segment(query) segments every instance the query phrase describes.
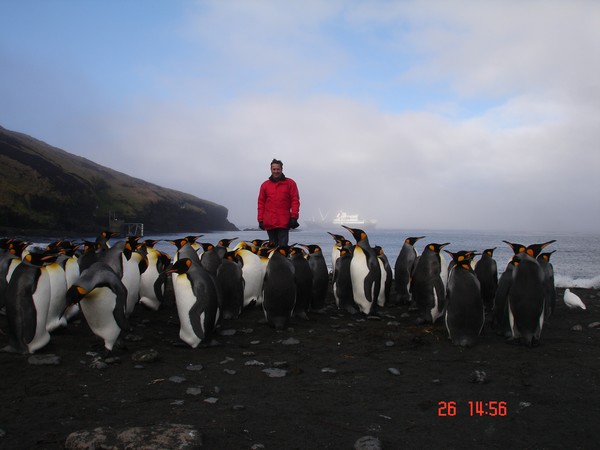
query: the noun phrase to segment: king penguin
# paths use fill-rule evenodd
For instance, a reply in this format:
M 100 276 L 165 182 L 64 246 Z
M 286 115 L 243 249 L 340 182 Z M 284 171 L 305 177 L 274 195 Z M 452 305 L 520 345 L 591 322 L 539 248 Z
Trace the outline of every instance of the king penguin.
M 176 274 L 173 284 L 176 304 L 180 323 L 180 339 L 194 349 L 202 343 L 206 345 L 210 344 L 214 330 L 219 319 L 219 301 L 218 290 L 214 278 L 199 263 L 195 263 L 189 258 L 178 259 L 167 272 Z
M 425 237 L 426 236 L 419 236 L 417 237 L 410 237 L 406 238 L 394 266 L 394 274 L 398 303 L 402 305 L 409 304 L 411 300 L 410 285 L 413 272 L 417 261 L 418 253 L 414 246 L 417 241 Z
M 213 244 L 205 242 L 200 244 L 203 249 L 203 253 L 201 254 L 200 259 L 201 264 L 211 275 L 216 276 L 218 268 L 222 261 L 221 250 L 216 247 Z
M 379 259 L 381 271 L 381 284 L 382 288 L 378 299 L 378 306 L 383 307 L 387 303 L 389 303 L 392 284 L 393 282 L 393 275 L 391 267 L 388 259 L 381 246 L 375 246 L 374 249 L 378 259 Z
M 330 234 L 334 240 L 334 244 L 332 245 L 331 256 L 332 270 L 334 276 L 335 272 L 336 261 L 340 254 L 341 249 L 344 245 L 346 238 L 342 235 L 332 233 L 328 232 L 329 236 Z
M 482 254 L 480 259 L 476 263 L 474 271 L 481 285 L 481 295 L 487 312 L 488 311 L 492 311 L 494 299 L 498 285 L 498 273 L 497 264 L 493 257 L 494 248 L 485 249 Z
M 50 335 L 46 329 L 46 325 L 50 301 L 50 280 L 47 272 L 43 267 L 42 254 L 30 253 L 24 256 L 24 260 L 14 268 L 7 287 L 5 305 L 8 324 L 9 343 L 2 351 L 25 353 L 33 353 L 47 345 L 50 340 Z
M 122 274 L 121 279 L 127 291 L 126 314 L 128 318 L 133 312 L 135 307 L 139 301 L 139 293 L 142 273 L 147 269 L 148 260 L 146 256 L 137 250 L 137 238 L 133 237 L 129 237 L 126 241 L 121 256 L 121 260 Z
M 221 299 L 220 308 L 223 319 L 234 319 L 238 318 L 243 308 L 244 294 L 244 282 L 241 261 L 241 257 L 236 255 L 235 251 L 229 251 L 224 254 L 222 261 L 217 270 L 217 282 L 220 288 L 221 294 Z
M 21 263 L 21 259 L 16 255 L 8 251 L 0 251 L 0 309 L 5 306 L 6 296 L 6 291 L 10 277 L 16 266 Z
M 296 301 L 296 290 L 294 266 L 288 257 L 290 252 L 288 247 L 284 247 L 280 246 L 273 250 L 268 262 L 263 287 L 263 301 L 262 305 L 266 321 L 271 326 L 280 331 L 286 328 L 293 313 Z
M 515 243 L 503 240 L 513 251 L 513 255 L 507 264 L 504 272 L 500 276 L 494 300 L 492 312 L 492 329 L 499 335 L 509 338 L 512 336 L 512 332 L 509 320 L 508 307 L 508 299 L 509 293 L 513 280 L 513 271 L 515 267 L 515 263 L 514 256 L 526 250 L 526 246 L 519 243 Z
M 308 312 L 311 307 L 311 302 L 313 291 L 313 272 L 306 257 L 306 253 L 301 247 L 291 247 L 289 257 L 294 267 L 294 278 L 296 286 L 296 300 L 293 313 L 294 316 L 308 321 Z
M 444 312 L 445 324 L 450 338 L 454 344 L 464 347 L 470 347 L 474 345 L 483 328 L 485 320 L 484 304 L 480 291 L 480 283 L 470 264 L 475 252 L 463 251 L 453 253 L 446 251 L 452 258 L 448 279 L 445 314 Z
M 351 314 L 357 314 L 356 304 L 354 300 L 350 268 L 352 257 L 352 249 L 349 245 L 341 248 L 339 256 L 336 261 L 336 265 L 333 277 L 333 291 L 337 307 Z
M 545 317 L 546 291 L 544 284 L 545 274 L 536 258 L 546 246 L 556 240 L 552 240 L 541 244 L 531 244 L 513 257 L 514 265 L 512 283 L 508 295 L 508 313 L 512 334 L 512 339 L 522 341 L 530 347 L 539 343 Z
M 48 332 L 52 332 L 60 327 L 67 327 L 67 317 L 64 315 L 67 287 L 66 273 L 63 266 L 58 260 L 59 255 L 51 255 L 44 258 L 47 263 L 44 268 L 48 273 L 50 284 L 50 297 L 49 308 L 46 327 Z M 63 259 L 62 262 L 66 263 L 67 259 Z
M 84 271 L 72 286 L 68 289 L 66 297 L 67 303 L 67 308 L 73 305 L 79 304 L 84 317 L 92 332 L 104 341 L 106 351 L 111 352 L 122 330 L 130 329 L 125 313 L 127 295 L 127 291 L 121 280 L 111 267 L 102 262 L 96 262 Z
M 264 267 L 260 257 L 249 249 L 250 244 L 241 241 L 236 247 L 236 255 L 240 257 L 242 261 L 242 272 L 244 283 L 244 299 L 243 306 L 246 307 L 252 304 L 260 304 L 262 300 L 262 294 L 264 274 Z
M 367 234 L 362 229 L 355 229 L 342 225 L 346 229 L 351 232 L 356 242 L 353 250 L 350 268 L 354 301 L 365 315 L 369 315 L 374 311 L 381 287 L 381 268 L 377 257 L 374 250 L 370 245 Z
M 555 282 L 553 266 L 550 262 L 550 257 L 555 251 L 550 252 L 540 253 L 537 259 L 545 274 L 544 284 L 546 288 L 546 296 L 545 317 L 546 321 L 553 314 L 556 304 L 557 293 L 556 292 Z
M 545 295 L 544 284 L 544 274 L 538 262 L 526 253 L 522 252 L 513 257 L 514 267 L 512 274 L 512 283 L 508 295 L 508 316 L 513 340 L 521 340 L 530 347 L 537 344 L 540 338 L 544 320 Z
M 447 268 L 444 257 L 441 251 L 443 247 L 450 243 L 430 243 L 425 248 L 416 265 L 413 275 L 411 288 L 413 299 L 420 314 L 418 323 L 434 323 L 442 315 L 445 305 L 447 274 Z
M 313 280 L 310 307 L 311 311 L 321 311 L 325 308 L 327 295 L 329 288 L 329 275 L 326 261 L 320 246 L 315 244 L 304 245 L 308 252 L 306 256 L 312 275 Z
M 508 312 L 508 296 L 512 283 L 513 277 L 512 273 L 515 267 L 513 259 L 507 265 L 504 272 L 500 276 L 494 300 L 492 312 L 492 329 L 495 330 L 496 334 L 509 338 L 512 334 L 509 321 Z
M 216 247 L 215 247 L 220 258 L 222 259 L 224 258 L 226 253 L 227 253 L 233 250 L 230 247 L 231 243 L 235 240 L 239 238 L 236 237 L 234 238 L 226 238 L 220 239 Z
M 158 250 L 154 246 L 160 241 L 156 240 L 145 240 L 142 245 L 140 252 L 145 255 L 147 262 L 147 269 L 141 273 L 139 295 L 140 298 L 139 303 L 155 311 L 158 310 L 164 297 L 165 288 L 164 283 L 157 282 L 170 263 L 171 259 L 169 255 Z

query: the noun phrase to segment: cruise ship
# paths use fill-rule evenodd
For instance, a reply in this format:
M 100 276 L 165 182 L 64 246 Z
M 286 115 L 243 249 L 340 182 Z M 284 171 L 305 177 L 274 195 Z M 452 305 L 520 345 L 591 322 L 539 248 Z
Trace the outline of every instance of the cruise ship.
M 327 214 L 321 214 L 321 220 L 319 221 L 314 219 L 305 221 L 304 222 L 307 228 L 316 228 L 337 227 L 344 225 L 351 228 L 368 229 L 376 228 L 376 220 L 362 218 L 357 214 L 350 214 L 345 211 L 339 210 L 333 220 L 327 220 Z

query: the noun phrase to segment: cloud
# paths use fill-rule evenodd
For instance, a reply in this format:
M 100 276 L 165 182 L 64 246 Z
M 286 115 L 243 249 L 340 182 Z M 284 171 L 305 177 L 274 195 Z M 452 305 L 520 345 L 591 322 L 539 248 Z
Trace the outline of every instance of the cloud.
M 593 205 L 600 190 L 598 142 L 600 86 L 597 77 L 600 61 L 595 55 L 600 42 L 599 5 L 592 1 L 481 1 L 333 1 L 282 2 L 278 1 L 200 1 L 187 5 L 186 15 L 170 35 L 165 29 L 157 30 L 162 42 L 148 60 L 137 54 L 133 69 L 115 46 L 117 65 L 104 86 L 82 66 L 76 70 L 47 67 L 43 92 L 53 100 L 44 102 L 35 122 L 52 145 L 68 144 L 64 149 L 135 176 L 228 206 L 231 220 L 241 226 L 254 224 L 258 186 L 269 175 L 269 161 L 274 157 L 284 160 L 284 171 L 299 183 L 304 219 L 343 209 L 378 219 L 381 226 L 411 228 L 580 229 L 595 230 L 600 213 Z M 41 124 L 49 116 L 53 123 L 74 123 L 53 133 Z M 25 54 L 13 70 L 31 73 Z M 90 81 L 75 88 L 76 96 L 69 96 L 69 84 L 78 79 Z M 122 74 L 118 87 L 107 84 Z M 8 85 L 17 86 L 17 76 L 11 76 Z M 35 96 L 34 82 L 26 87 Z

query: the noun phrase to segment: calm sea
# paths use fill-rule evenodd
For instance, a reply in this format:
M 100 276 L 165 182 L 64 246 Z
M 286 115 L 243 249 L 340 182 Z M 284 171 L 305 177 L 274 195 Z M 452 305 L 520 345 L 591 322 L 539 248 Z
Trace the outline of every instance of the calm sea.
M 544 252 L 555 251 L 550 260 L 554 267 L 556 286 L 563 287 L 600 288 L 600 234 L 558 233 L 547 234 L 543 233 L 507 233 L 486 231 L 402 230 L 392 230 L 376 229 L 367 231 L 371 245 L 378 245 L 382 247 L 393 267 L 405 239 L 411 236 L 427 236 L 415 244 L 419 254 L 428 243 L 451 243 L 444 248 L 451 251 L 468 250 L 475 250 L 480 252 L 485 249 L 495 247 L 494 256 L 498 264 L 499 273 L 503 272 L 513 253 L 503 240 L 527 245 L 546 242 L 555 238 L 556 242 L 545 248 Z M 344 235 L 353 242 L 352 236 L 343 228 L 333 227 L 327 230 L 305 230 L 295 231 L 290 234 L 290 243 L 309 244 L 317 244 L 323 249 L 328 263 L 331 269 L 331 251 L 334 240 L 326 231 Z M 198 241 L 216 244 L 220 239 L 236 237 L 240 240 L 251 240 L 255 238 L 267 239 L 266 232 L 256 231 L 206 233 Z M 175 252 L 175 246 L 166 242 L 157 243 L 157 248 L 171 255 Z M 194 232 L 174 235 L 164 235 L 144 236 L 148 239 L 175 239 Z
M 427 236 L 415 244 L 419 254 L 428 243 L 451 243 L 444 248 L 450 251 L 469 250 L 483 251 L 484 249 L 496 247 L 494 257 L 498 264 L 499 275 L 503 272 L 512 255 L 512 251 L 502 240 L 527 245 L 546 242 L 555 238 L 556 242 L 545 248 L 544 252 L 555 251 L 550 260 L 554 267 L 556 285 L 559 287 L 600 288 L 600 234 L 564 233 L 526 233 L 479 231 L 433 230 L 397 230 L 375 229 L 367 231 L 371 245 L 378 245 L 382 247 L 393 267 L 405 239 L 412 236 Z M 331 270 L 331 251 L 334 241 L 327 231 L 345 235 L 349 240 L 354 241 L 351 235 L 342 227 L 333 227 L 323 230 L 300 230 L 290 233 L 290 243 L 307 244 L 318 244 L 323 250 L 329 267 Z M 223 232 L 205 233 L 198 241 L 216 243 L 223 238 L 236 238 L 249 241 L 256 238 L 267 239 L 266 232 L 258 231 L 239 231 L 235 232 Z M 145 239 L 174 239 L 189 235 L 201 234 L 190 232 L 177 234 L 145 235 Z M 168 254 L 173 255 L 176 249 L 171 243 L 161 241 L 155 247 Z M 37 244 L 49 243 L 50 240 L 39 238 L 32 240 Z M 95 237 L 87 236 L 83 238 L 94 241 Z M 447 262 L 450 256 L 446 255 Z

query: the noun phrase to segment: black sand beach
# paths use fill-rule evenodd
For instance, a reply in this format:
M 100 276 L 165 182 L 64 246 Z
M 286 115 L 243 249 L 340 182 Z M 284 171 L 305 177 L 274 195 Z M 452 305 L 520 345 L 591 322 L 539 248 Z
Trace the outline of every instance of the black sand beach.
M 99 342 L 82 319 L 53 334 L 50 344 L 38 354 L 59 356 L 58 365 L 31 365 L 28 356 L 0 353 L 2 388 L 0 415 L 0 447 L 4 449 L 62 449 L 70 432 L 101 427 L 120 429 L 161 424 L 189 424 L 201 432 L 202 448 L 237 449 L 260 448 L 272 449 L 351 448 L 360 437 L 375 436 L 384 448 L 582 448 L 596 448 L 600 411 L 600 328 L 588 326 L 600 321 L 600 291 L 574 289 L 587 305 L 587 311 L 569 311 L 561 301 L 550 321 L 544 325 L 540 346 L 533 348 L 506 343 L 486 325 L 477 345 L 469 350 L 452 345 L 441 322 L 433 326 L 415 325 L 416 315 L 403 306 L 387 306 L 376 319 L 345 315 L 330 305 L 326 314 L 310 314 L 310 321 L 294 320 L 290 329 L 280 333 L 258 321 L 264 316 L 259 308 L 245 310 L 239 319 L 221 322 L 219 345 L 195 350 L 180 342 L 177 314 L 171 298 L 158 313 L 138 305 L 130 321 L 134 329 L 125 336 L 126 348 L 114 351 L 115 360 L 98 361 Z M 159 358 L 153 362 L 136 362 L 131 358 L 137 351 L 155 349 Z M 0 348 L 8 342 L 6 316 L 0 316 Z M 492 415 L 479 416 L 477 401 Z

